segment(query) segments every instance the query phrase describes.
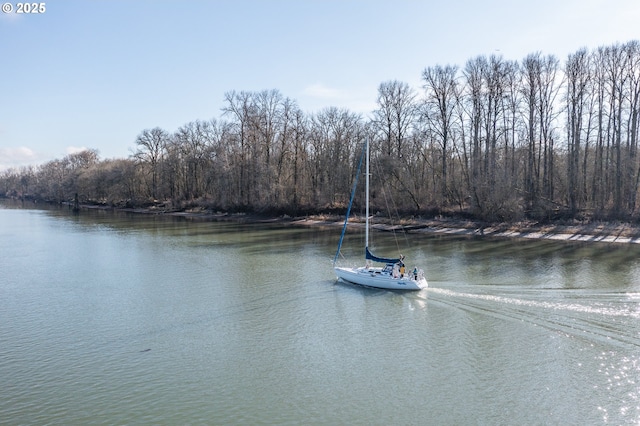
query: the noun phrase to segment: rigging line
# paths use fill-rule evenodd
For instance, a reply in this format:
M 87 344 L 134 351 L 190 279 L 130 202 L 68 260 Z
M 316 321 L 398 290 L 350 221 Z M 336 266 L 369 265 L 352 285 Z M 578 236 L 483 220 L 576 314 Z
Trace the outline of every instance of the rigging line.
M 402 234 L 404 238 L 405 242 L 405 247 L 409 247 L 410 245 L 407 233 L 406 227 L 403 225 L 401 225 Z M 399 210 L 396 203 L 394 198 L 392 198 L 392 202 L 394 206 L 395 213 L 397 218 L 398 224 L 401 224 L 401 217 L 399 213 Z M 406 192 L 406 185 L 402 182 L 402 187 L 405 192 Z M 406 164 L 402 166 L 406 167 Z
M 380 164 L 376 163 L 377 168 L 376 170 L 381 182 L 381 192 L 382 192 L 386 207 L 392 226 L 392 230 L 398 252 L 398 253 L 402 252 L 399 246 L 398 237 L 395 228 L 392 224 L 396 223 L 400 224 L 400 217 L 398 208 L 392 193 L 389 197 L 393 206 L 393 210 L 390 208 L 386 190 L 385 191 L 386 186 L 384 182 L 381 177 L 383 177 Z M 409 243 L 406 231 L 404 227 L 401 227 L 402 231 L 405 241 L 405 246 L 408 247 Z M 397 221 L 393 219 L 393 211 L 395 211 L 395 214 Z
M 338 246 L 333 262 L 334 267 L 340 252 L 341 248 L 345 234 L 350 213 L 355 196 L 355 193 L 360 174 L 363 159 L 366 153 L 366 144 L 364 144 L 362 153 L 360 157 L 357 170 L 356 175 L 352 189 L 351 196 L 343 227 Z
M 391 198 L 397 220 L 397 223 L 401 226 L 402 234 L 404 238 L 405 242 L 405 247 L 409 247 L 410 246 L 405 226 L 401 225 L 401 217 L 399 213 L 399 210 L 395 201 L 395 199 L 392 195 Z M 403 183 L 401 184 L 402 188 L 401 189 L 406 188 L 404 184 Z M 396 176 L 398 180 L 401 177 L 397 176 Z
M 386 188 L 386 184 L 382 178 L 382 172 L 380 164 L 376 163 L 377 169 L 376 167 L 377 175 L 381 183 L 380 187 L 385 203 L 386 210 L 388 214 L 391 224 L 391 228 L 398 253 L 401 252 L 396 232 L 394 225 L 394 220 L 393 216 L 392 211 L 389 205 L 389 199 L 390 197 L 395 207 L 395 204 L 392 195 L 388 197 Z

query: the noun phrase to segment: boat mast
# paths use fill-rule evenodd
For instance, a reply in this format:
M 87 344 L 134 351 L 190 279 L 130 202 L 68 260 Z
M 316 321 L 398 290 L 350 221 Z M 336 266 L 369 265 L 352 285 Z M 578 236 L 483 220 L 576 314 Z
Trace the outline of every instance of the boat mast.
M 365 242 L 365 247 L 368 247 L 369 239 L 369 176 L 370 178 L 369 171 L 370 158 L 369 147 L 369 138 L 367 137 L 365 142 L 366 146 L 366 205 L 366 219 Z
M 359 179 L 363 160 L 364 160 L 366 148 L 366 143 L 364 146 L 358 162 L 358 166 L 354 181 L 350 199 L 344 223 L 337 250 L 333 260 L 334 268 L 338 258 L 344 238 L 346 231 L 351 209 L 355 198 L 357 186 Z

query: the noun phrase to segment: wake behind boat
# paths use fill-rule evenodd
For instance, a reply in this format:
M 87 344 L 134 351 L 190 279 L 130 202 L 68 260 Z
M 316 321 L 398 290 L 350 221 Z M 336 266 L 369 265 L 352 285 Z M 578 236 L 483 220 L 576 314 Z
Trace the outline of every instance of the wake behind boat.
M 335 267 L 341 248 L 349 218 L 362 162 L 362 156 L 358 168 L 345 221 L 336 254 L 333 262 L 336 275 L 343 281 L 364 286 L 384 289 L 401 290 L 420 290 L 428 286 L 423 270 L 416 267 L 411 271 L 407 272 L 405 267 L 404 256 L 401 255 L 397 258 L 388 258 L 375 256 L 369 249 L 369 162 L 369 143 L 367 138 L 365 143 L 366 163 L 366 215 L 365 238 L 365 255 L 366 265 L 361 267 Z M 383 266 L 372 266 L 373 262 L 385 265 Z

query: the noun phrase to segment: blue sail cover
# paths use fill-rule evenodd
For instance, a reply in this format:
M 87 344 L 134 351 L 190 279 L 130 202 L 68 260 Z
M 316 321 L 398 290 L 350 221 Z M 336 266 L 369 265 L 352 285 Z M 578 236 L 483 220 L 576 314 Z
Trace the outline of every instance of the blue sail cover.
M 400 258 L 388 258 L 378 257 L 373 254 L 369 251 L 368 247 L 365 247 L 365 257 L 367 260 L 371 260 L 375 262 L 390 264 L 394 264 L 400 262 Z

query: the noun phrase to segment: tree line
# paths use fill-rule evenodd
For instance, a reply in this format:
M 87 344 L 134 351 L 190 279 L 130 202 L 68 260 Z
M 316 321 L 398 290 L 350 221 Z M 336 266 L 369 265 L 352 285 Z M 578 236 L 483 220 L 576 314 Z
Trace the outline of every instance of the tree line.
M 638 143 L 640 112 L 640 41 L 632 41 L 591 50 L 581 49 L 561 61 L 554 56 L 534 53 L 517 62 L 496 55 L 472 57 L 464 66 L 440 65 L 424 68 L 419 90 L 397 80 L 379 84 L 376 109 L 367 117 L 333 106 L 314 113 L 304 113 L 295 101 L 272 89 L 258 92 L 234 91 L 226 93 L 220 118 L 188 122 L 173 132 L 158 127 L 144 130 L 135 138 L 135 153 L 126 159 L 100 159 L 97 150 L 88 150 L 40 165 L 4 171 L 0 176 L 0 195 L 63 202 L 78 196 L 80 201 L 130 207 L 160 204 L 177 210 L 199 205 L 213 210 L 296 214 L 312 212 L 340 211 L 345 209 L 365 137 L 371 141 L 372 181 L 372 202 L 375 209 L 391 208 L 410 215 L 460 213 L 484 220 L 504 220 L 564 218 L 599 218 L 632 220 L 638 217 L 637 199 L 640 182 Z

